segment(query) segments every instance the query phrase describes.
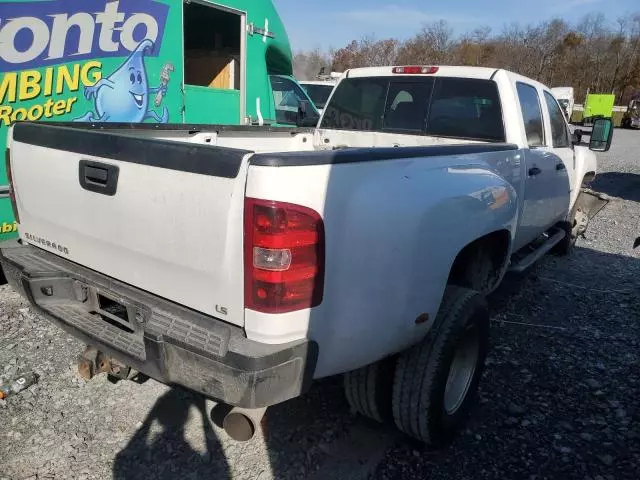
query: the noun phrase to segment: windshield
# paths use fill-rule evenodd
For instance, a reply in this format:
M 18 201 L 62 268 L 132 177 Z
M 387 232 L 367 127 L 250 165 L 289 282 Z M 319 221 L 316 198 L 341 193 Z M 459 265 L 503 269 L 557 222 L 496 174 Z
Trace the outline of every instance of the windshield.
M 334 86 L 328 84 L 324 85 L 316 84 L 301 84 L 302 88 L 306 91 L 316 107 L 320 109 L 324 108 L 330 95 L 333 90 Z
M 308 102 L 311 111 L 306 113 L 315 116 L 319 116 L 307 95 L 299 85 L 290 78 L 284 76 L 272 75 L 269 77 L 271 83 L 277 123 L 288 125 L 296 125 L 298 118 L 298 113 L 301 102 Z
M 505 141 L 501 104 L 496 84 L 490 80 L 441 77 L 425 77 L 396 76 L 392 77 L 369 77 L 344 79 L 338 86 L 325 110 L 321 128 L 329 129 L 393 132 L 408 134 L 498 142 Z

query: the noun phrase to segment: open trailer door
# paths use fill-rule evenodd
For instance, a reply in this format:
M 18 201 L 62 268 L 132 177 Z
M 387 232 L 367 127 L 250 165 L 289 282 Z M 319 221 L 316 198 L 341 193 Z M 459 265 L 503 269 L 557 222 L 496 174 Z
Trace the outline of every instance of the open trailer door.
M 246 14 L 241 11 L 202 0 L 194 0 L 183 3 L 184 95 L 184 122 L 190 123 L 240 124 L 245 117 L 246 93 Z

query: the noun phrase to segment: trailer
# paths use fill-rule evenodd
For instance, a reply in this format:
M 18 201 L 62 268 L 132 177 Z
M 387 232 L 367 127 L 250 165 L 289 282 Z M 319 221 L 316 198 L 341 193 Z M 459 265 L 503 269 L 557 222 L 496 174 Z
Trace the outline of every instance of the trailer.
M 0 0 L 0 149 L 6 149 L 7 127 L 17 121 L 51 121 L 137 123 L 172 123 L 295 126 L 302 117 L 319 117 L 311 99 L 293 78 L 292 53 L 286 30 L 272 1 L 230 0 L 215 1 L 197 0 L 84 0 L 32 1 Z M 17 229 L 11 210 L 6 170 L 3 161 L 0 170 L 0 241 L 14 237 Z
M 573 111 L 575 102 L 574 91 L 574 87 L 556 87 L 551 89 L 551 91 L 556 99 L 557 99 L 564 112 L 568 122 L 571 122 L 571 118 Z
M 584 105 L 584 113 L 582 123 L 583 126 L 592 126 L 594 121 L 599 118 L 612 119 L 615 101 L 615 94 L 587 94 Z

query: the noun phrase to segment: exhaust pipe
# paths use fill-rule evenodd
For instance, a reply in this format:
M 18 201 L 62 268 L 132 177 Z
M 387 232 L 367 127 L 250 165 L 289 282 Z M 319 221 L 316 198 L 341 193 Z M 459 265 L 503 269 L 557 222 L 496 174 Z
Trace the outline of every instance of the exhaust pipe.
M 266 411 L 266 407 L 255 409 L 245 409 L 234 406 L 224 418 L 223 423 L 223 428 L 228 435 L 234 440 L 243 442 L 252 439 L 260 425 Z

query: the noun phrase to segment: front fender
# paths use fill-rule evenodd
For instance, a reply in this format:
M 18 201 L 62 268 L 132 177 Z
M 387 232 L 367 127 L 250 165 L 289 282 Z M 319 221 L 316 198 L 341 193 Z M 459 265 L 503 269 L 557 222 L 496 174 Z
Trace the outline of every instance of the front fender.
M 594 179 L 597 172 L 597 155 L 586 147 L 580 146 L 576 146 L 574 156 L 575 154 L 575 183 L 572 187 L 572 196 L 570 202 L 570 211 L 572 210 L 578 197 L 584 179 L 587 174 L 593 174 Z

